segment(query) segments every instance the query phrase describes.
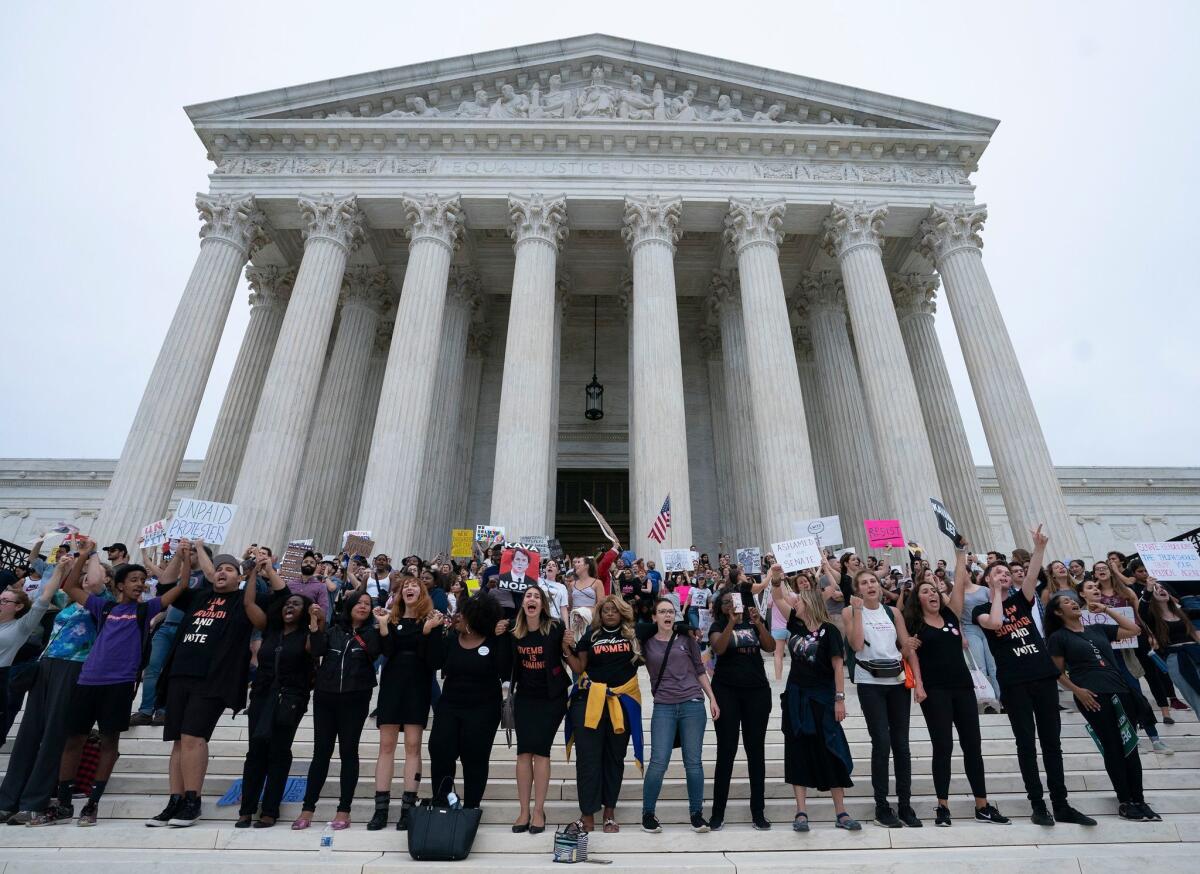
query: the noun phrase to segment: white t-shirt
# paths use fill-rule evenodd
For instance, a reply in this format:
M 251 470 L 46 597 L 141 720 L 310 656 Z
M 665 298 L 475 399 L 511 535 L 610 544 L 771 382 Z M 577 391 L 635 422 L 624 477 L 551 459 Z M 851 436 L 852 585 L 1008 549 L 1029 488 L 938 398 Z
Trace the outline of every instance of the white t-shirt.
M 544 578 L 540 578 L 538 584 L 548 597 L 551 616 L 555 619 L 561 619 L 568 611 L 568 590 L 564 584 Z
M 855 652 L 855 660 L 900 660 L 896 625 L 889 616 L 885 607 L 881 606 L 873 610 L 862 608 L 861 613 L 864 635 L 864 648 Z M 898 685 L 904 682 L 903 672 L 893 678 L 876 678 L 856 663 L 854 680 L 856 684 Z M 847 611 L 846 622 L 848 627 L 851 620 Z

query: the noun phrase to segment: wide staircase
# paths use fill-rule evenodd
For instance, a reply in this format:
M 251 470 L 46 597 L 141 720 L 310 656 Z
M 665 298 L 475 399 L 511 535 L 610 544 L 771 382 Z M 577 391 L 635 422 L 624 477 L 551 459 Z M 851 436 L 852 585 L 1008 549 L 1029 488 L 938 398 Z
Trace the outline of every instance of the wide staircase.
M 1192 712 L 1175 712 L 1176 725 L 1159 727 L 1175 755 L 1152 753 L 1143 737 L 1141 751 L 1148 803 L 1164 816 L 1161 823 L 1124 822 L 1116 817 L 1116 803 L 1099 753 L 1066 695 L 1062 739 L 1071 804 L 1100 821 L 1097 828 L 1032 826 L 1006 716 L 981 716 L 989 797 L 1014 822 L 1007 827 L 977 823 L 960 759 L 955 760 L 951 792 L 952 828 L 934 828 L 929 740 L 918 707 L 913 707 L 912 744 L 915 808 L 926 824 L 922 829 L 885 829 L 871 824 L 870 740 L 851 685 L 845 727 L 855 764 L 847 808 L 864 826 L 859 833 L 836 829 L 829 796 L 814 792 L 807 804 L 812 832 L 798 835 L 789 827 L 795 808 L 791 787 L 784 783 L 777 682 L 767 744 L 767 814 L 775 827 L 756 832 L 749 823 L 747 771 L 742 753 L 735 766 L 725 827 L 719 832 L 696 834 L 690 831 L 683 770 L 676 750 L 657 809 L 664 831 L 656 836 L 640 831 L 641 779 L 630 755 L 618 813 L 620 834 L 592 834 L 591 856 L 611 861 L 611 871 L 778 872 L 927 872 L 938 866 L 997 874 L 1063 872 L 1138 872 L 1195 874 L 1200 868 L 1200 724 Z M 392 829 L 367 833 L 364 824 L 371 814 L 377 734 L 370 719 L 361 746 L 363 765 L 352 829 L 336 833 L 332 853 L 318 852 L 322 826 L 335 812 L 337 755 L 312 828 L 295 833 L 288 828 L 300 805 L 285 802 L 279 826 L 266 830 L 234 830 L 237 807 L 217 807 L 217 801 L 240 775 L 247 742 L 246 718 L 225 716 L 214 733 L 202 821 L 188 829 L 145 828 L 142 821 L 162 809 L 166 797 L 169 747 L 158 728 L 136 728 L 123 737 L 121 758 L 99 809 L 99 826 L 0 827 L 0 874 L 66 870 L 78 864 L 90 872 L 162 869 L 226 874 L 238 870 L 260 874 L 314 866 L 324 870 L 381 874 L 412 868 L 405 835 Z M 481 827 L 470 858 L 460 863 L 426 864 L 452 870 L 550 871 L 553 827 L 578 817 L 574 768 L 561 745 L 555 751 L 547 812 L 549 827 L 542 835 L 512 834 L 509 827 L 516 815 L 513 753 L 500 730 L 494 747 Z M 312 750 L 312 721 L 307 716 L 294 745 L 293 776 L 304 777 Z M 706 732 L 703 766 L 710 780 L 715 759 L 715 735 Z M 642 673 L 642 699 L 650 702 L 649 684 Z M 0 768 L 7 768 L 8 753 L 0 748 Z M 650 707 L 644 719 L 648 751 Z M 427 762 L 422 795 L 429 795 Z

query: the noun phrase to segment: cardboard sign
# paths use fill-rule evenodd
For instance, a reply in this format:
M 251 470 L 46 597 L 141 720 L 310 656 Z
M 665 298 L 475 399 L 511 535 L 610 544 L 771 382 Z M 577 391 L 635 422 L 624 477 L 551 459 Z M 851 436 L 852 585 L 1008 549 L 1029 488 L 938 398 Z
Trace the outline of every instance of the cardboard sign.
M 1085 607 L 1080 614 L 1081 623 L 1085 626 L 1096 625 L 1117 625 L 1117 621 L 1106 613 L 1093 613 Z M 1114 650 L 1136 649 L 1138 644 L 1137 636 L 1123 640 L 1113 641 L 1110 647 Z M 1136 622 L 1133 608 L 1127 606 L 1111 608 L 1116 612 L 1131 621 Z
M 605 537 L 612 542 L 619 542 L 614 531 L 611 526 L 600 512 L 589 502 L 585 498 L 584 503 L 598 523 Z
M 772 551 L 781 567 L 786 572 L 793 572 L 808 568 L 820 567 L 822 561 L 822 553 L 816 538 L 799 538 L 772 544 Z
M 367 530 L 350 530 L 343 532 L 342 539 L 343 551 L 346 551 L 345 546 L 349 538 L 353 536 L 357 536 L 367 540 L 371 540 L 373 535 L 371 531 Z
M 499 526 L 477 525 L 475 529 L 475 541 L 484 545 L 485 548 L 504 543 L 505 539 L 505 529 Z
M 290 541 L 283 555 L 280 565 L 280 574 L 286 583 L 301 580 L 300 570 L 303 556 L 312 549 L 313 539 L 307 539 Z
M 524 544 L 538 551 L 539 555 L 543 557 L 547 556 L 549 552 L 549 539 L 547 535 L 527 535 L 519 538 L 517 542 Z
M 470 558 L 472 554 L 473 531 L 470 529 L 453 529 L 451 533 L 451 558 Z
M 844 542 L 840 522 L 840 517 L 835 515 L 808 520 L 796 523 L 794 533 L 797 538 L 804 538 L 811 537 L 819 539 L 820 543 L 825 546 L 838 546 Z
M 164 519 L 143 527 L 139 541 L 140 544 L 143 549 L 153 549 L 169 541 L 167 530 L 169 519 Z
M 663 572 L 692 571 L 692 552 L 688 549 L 662 549 L 660 553 Z
M 1190 541 L 1135 543 L 1135 547 L 1149 575 L 1161 581 L 1186 580 L 1200 580 L 1200 553 Z
M 359 555 L 369 559 L 374 551 L 375 543 L 374 541 L 357 533 L 351 533 L 351 535 L 346 539 L 342 550 L 351 556 Z
M 760 548 L 756 547 L 740 548 L 736 550 L 736 558 L 737 564 L 741 566 L 743 573 L 750 575 L 758 575 L 762 573 L 762 552 Z
M 224 543 L 229 526 L 238 510 L 235 505 L 185 498 L 180 503 L 167 528 L 166 537 L 170 540 L 188 539 L 193 541 L 202 539 L 206 545 L 218 546 Z
M 939 529 L 944 534 L 953 542 L 956 547 L 961 547 L 963 539 L 947 509 L 939 500 L 931 497 L 930 502 L 933 508 Z
M 891 547 L 898 548 L 906 546 L 904 540 L 899 520 L 863 520 L 868 540 L 868 546 L 873 549 Z

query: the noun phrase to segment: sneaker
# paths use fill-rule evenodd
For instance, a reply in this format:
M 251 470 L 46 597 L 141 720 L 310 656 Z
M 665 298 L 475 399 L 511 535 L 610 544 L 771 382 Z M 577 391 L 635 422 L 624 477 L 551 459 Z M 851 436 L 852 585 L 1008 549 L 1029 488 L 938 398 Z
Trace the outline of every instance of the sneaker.
M 144 821 L 147 827 L 163 827 L 168 826 L 170 821 L 178 811 L 182 803 L 182 796 L 176 795 L 171 795 L 164 809 L 157 815 Z
M 643 812 L 641 826 L 644 832 L 655 834 L 661 833 L 662 829 L 660 824 L 654 813 L 650 812 Z
M 1162 817 L 1154 811 L 1145 803 L 1141 803 L 1136 806 L 1138 806 L 1143 816 L 1143 821 L 1154 822 L 1162 822 Z
M 1139 805 L 1132 803 L 1124 803 L 1119 805 L 1118 810 L 1118 816 L 1122 819 L 1132 821 L 1144 821 L 1144 815 Z
M 16 826 L 25 826 L 30 824 L 35 815 L 30 811 L 21 811 L 11 815 L 6 822 L 7 825 Z
M 1002 825 L 1010 824 L 1010 819 L 1004 816 L 998 811 L 994 805 L 988 804 L 981 808 L 976 808 L 975 813 L 975 817 L 976 821 Z
M 1176 697 L 1171 697 L 1169 700 L 1170 707 L 1175 710 L 1184 711 L 1189 709 L 1188 705 Z
M 153 725 L 153 715 L 138 711 L 131 715 L 129 723 L 130 727 L 144 727 Z
M 199 796 L 185 796 L 180 803 L 175 815 L 169 819 L 168 825 L 179 828 L 192 826 L 200 817 L 202 805 Z
M 1163 716 L 1161 720 L 1164 725 L 1175 725 L 1176 721 L 1168 714 Z
M 1174 751 L 1160 738 L 1154 738 L 1151 743 L 1153 751 L 1165 755 L 1173 755 Z
M 7 823 L 8 820 L 17 813 L 17 811 L 11 810 L 0 810 L 0 824 Z
M 693 831 L 697 833 L 706 833 L 710 831 L 710 824 L 705 820 L 700 812 L 695 812 L 690 815 L 690 823 Z
M 1034 825 L 1050 827 L 1055 825 L 1055 819 L 1049 812 L 1045 804 L 1040 802 L 1032 804 L 1031 821 Z
M 935 826 L 940 827 L 950 827 L 952 824 L 949 808 L 938 804 L 935 814 Z
M 1098 821 L 1086 815 L 1067 805 L 1055 807 L 1053 814 L 1057 821 L 1061 823 L 1074 824 L 1084 826 L 1096 826 Z
M 152 726 L 161 727 L 165 725 L 166 715 L 164 710 L 157 710 L 153 715 L 151 722 Z
M 709 830 L 713 832 L 720 831 L 723 827 L 723 818 L 714 817 L 709 820 Z
M 89 801 L 83 808 L 76 822 L 77 826 L 84 827 L 96 826 L 97 820 L 97 807 L 96 803 Z
M 877 805 L 875 809 L 874 823 L 885 828 L 900 828 L 904 825 L 894 812 L 890 805 Z
M 910 805 L 902 804 L 898 810 L 898 816 L 905 826 L 912 828 L 919 828 L 923 827 L 923 822 L 916 815 L 914 810 Z
M 763 812 L 752 812 L 752 818 L 753 828 L 756 830 L 762 831 L 771 830 L 772 824 L 766 818 Z
M 841 829 L 852 831 L 859 831 L 862 827 L 860 823 L 845 812 L 836 815 L 835 827 Z

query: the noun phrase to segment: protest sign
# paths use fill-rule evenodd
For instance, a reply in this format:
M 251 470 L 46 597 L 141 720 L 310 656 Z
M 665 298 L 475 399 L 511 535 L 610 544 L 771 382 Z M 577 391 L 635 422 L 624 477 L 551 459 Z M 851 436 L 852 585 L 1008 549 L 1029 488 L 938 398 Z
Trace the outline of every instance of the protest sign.
M 165 543 L 169 540 L 167 533 L 168 519 L 163 519 L 143 527 L 139 541 L 142 549 L 153 549 Z
M 808 537 L 794 539 L 772 544 L 772 549 L 777 561 L 785 572 L 794 572 L 802 569 L 819 567 L 822 562 L 822 554 L 816 538 Z
M 505 529 L 499 526 L 477 525 L 475 529 L 475 541 L 484 545 L 485 549 L 495 545 L 503 544 L 505 539 Z
M 451 558 L 470 558 L 472 555 L 472 547 L 473 533 L 471 529 L 453 529 L 451 533 Z
M 233 519 L 237 509 L 235 505 L 186 498 L 181 500 L 179 505 L 167 528 L 166 538 L 175 542 L 180 539 L 201 540 L 207 545 L 216 546 L 224 543 L 229 526 Z
M 802 521 L 794 524 L 794 533 L 797 538 L 805 538 L 809 537 L 818 538 L 822 546 L 838 546 L 844 542 L 840 524 L 840 519 L 837 515 Z
M 548 541 L 548 549 L 550 558 L 556 561 L 560 561 L 565 557 L 565 553 L 558 538 L 550 538 Z
M 933 508 L 939 529 L 944 534 L 958 547 L 962 546 L 963 539 L 947 509 L 939 500 L 931 497 L 930 502 Z
M 358 555 L 369 559 L 373 553 L 375 545 L 374 541 L 368 537 L 364 537 L 357 533 L 352 533 L 344 542 L 343 551 L 352 557 Z
M 868 546 L 871 548 L 904 547 L 904 541 L 899 520 L 863 520 L 868 540 Z
M 548 555 L 549 547 L 549 539 L 547 535 L 527 535 L 519 538 L 518 542 L 537 550 L 540 556 L 544 557 Z
M 1105 612 L 1099 613 L 1094 613 L 1085 608 L 1080 613 L 1081 622 L 1084 626 L 1097 625 L 1117 625 L 1116 620 Z M 1136 649 L 1138 645 L 1137 636 L 1111 643 L 1112 650 Z M 1132 622 L 1136 622 L 1133 608 L 1127 606 L 1110 608 L 1115 612 Z
M 539 552 L 523 542 L 508 542 L 504 544 L 499 566 L 500 573 L 496 579 L 495 588 L 516 593 L 518 598 L 532 585 L 537 585 L 540 568 L 540 556 Z M 513 606 L 519 606 L 515 602 Z
M 660 551 L 663 572 L 671 573 L 669 572 L 691 571 L 692 567 L 691 551 L 687 549 L 665 549 Z
M 852 547 L 848 547 L 836 551 L 832 557 L 836 560 L 840 560 L 843 555 L 850 554 L 855 554 L 856 550 Z
M 280 565 L 280 574 L 285 582 L 297 581 L 301 578 L 300 571 L 303 555 L 312 549 L 313 539 L 307 539 L 290 541 L 283 555 Z
M 590 502 L 585 499 L 584 503 L 592 514 L 600 526 L 605 537 L 612 542 L 619 542 L 614 531 L 611 526 L 604 517 Z
M 1184 580 L 1200 580 L 1200 553 L 1190 541 L 1173 541 L 1171 542 L 1157 542 L 1135 543 L 1135 547 L 1149 575 L 1161 581 Z
M 366 530 L 351 530 L 347 531 L 344 531 L 342 538 L 343 551 L 346 551 L 345 548 L 347 541 L 351 536 L 357 536 L 368 540 L 372 539 L 373 535 L 372 531 Z
M 740 548 L 736 550 L 736 561 L 741 567 L 744 573 L 750 575 L 757 575 L 762 573 L 762 553 L 760 548 L 756 547 L 749 548 Z

